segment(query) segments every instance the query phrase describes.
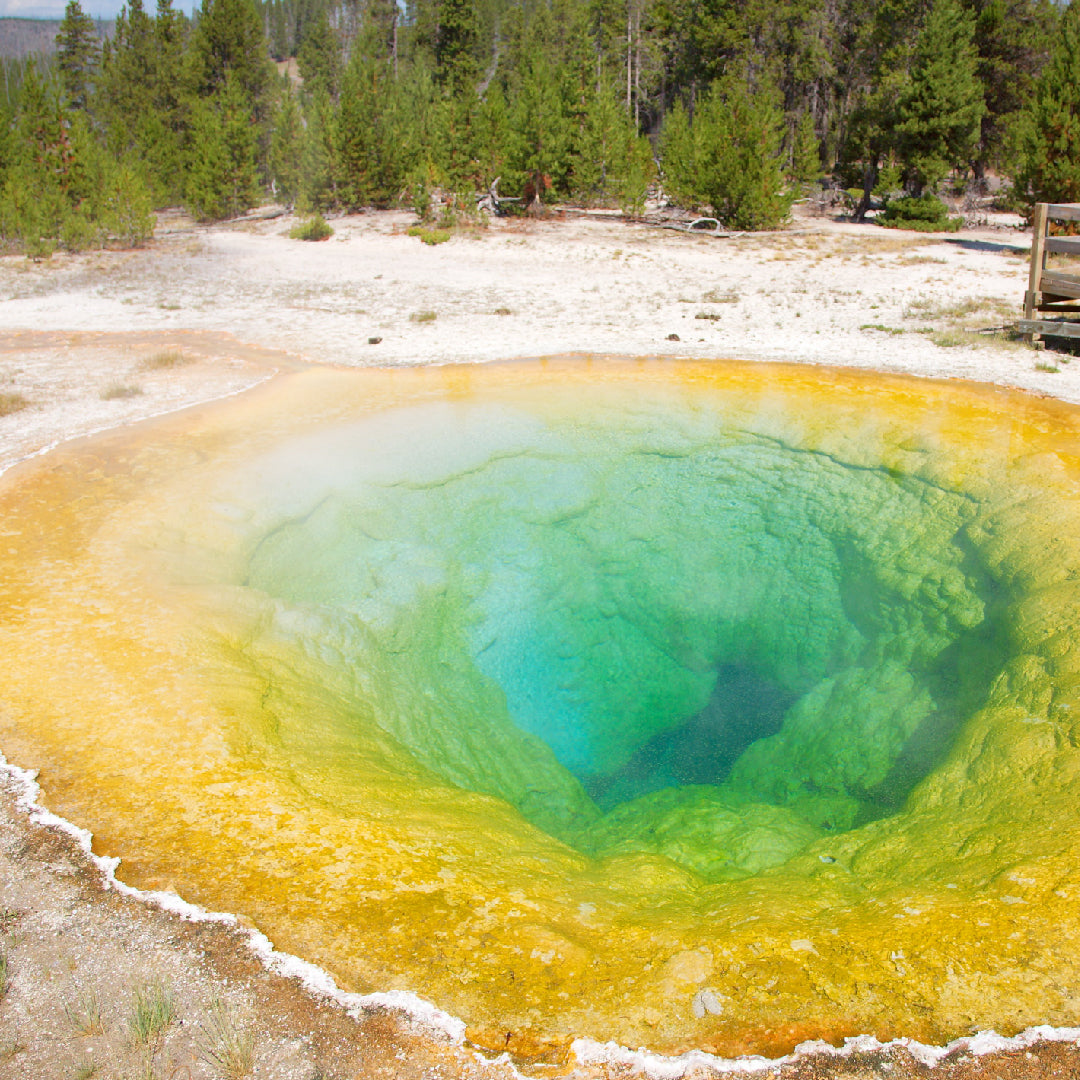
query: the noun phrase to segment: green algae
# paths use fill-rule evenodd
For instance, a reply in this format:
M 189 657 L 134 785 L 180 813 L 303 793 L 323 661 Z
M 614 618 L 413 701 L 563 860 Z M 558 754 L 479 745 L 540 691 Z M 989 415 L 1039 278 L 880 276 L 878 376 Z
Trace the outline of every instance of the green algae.
M 943 759 L 958 728 L 1003 662 L 1007 643 L 990 624 L 999 591 L 963 536 L 977 509 L 971 496 L 886 467 L 867 468 L 669 405 L 631 417 L 599 409 L 587 422 L 479 406 L 383 418 L 375 462 L 370 427 L 340 428 L 276 454 L 271 471 L 295 501 L 283 515 L 263 507 L 252 518 L 271 525 L 251 539 L 242 584 L 270 606 L 242 653 L 268 686 L 335 696 L 339 739 L 389 739 L 381 764 L 425 769 L 452 785 L 506 799 L 539 828 L 592 856 L 654 851 L 711 880 L 745 876 L 784 862 L 816 840 L 897 811 L 913 786 Z M 302 460 L 304 495 L 286 477 Z

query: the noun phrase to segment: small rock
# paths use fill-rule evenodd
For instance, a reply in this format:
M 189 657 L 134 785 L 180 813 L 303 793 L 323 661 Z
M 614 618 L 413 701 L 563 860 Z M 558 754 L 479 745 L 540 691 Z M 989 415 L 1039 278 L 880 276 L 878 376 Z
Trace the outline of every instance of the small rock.
M 672 333 L 667 336 L 667 340 L 672 341 L 680 341 L 681 339 L 677 333 Z
M 367 339 L 369 345 L 376 345 L 382 342 L 382 338 L 379 336 L 374 336 Z
M 696 993 L 692 1002 L 692 1011 L 695 1018 L 702 1019 L 706 1014 L 721 1015 L 723 1011 L 723 1006 L 715 992 L 708 988 L 703 988 Z

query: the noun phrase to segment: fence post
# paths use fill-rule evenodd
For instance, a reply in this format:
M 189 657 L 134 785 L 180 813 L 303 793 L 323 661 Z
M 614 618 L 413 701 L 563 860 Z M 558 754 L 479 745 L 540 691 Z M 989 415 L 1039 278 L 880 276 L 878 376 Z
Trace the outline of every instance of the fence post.
M 1048 203 L 1036 203 L 1032 220 L 1032 242 L 1028 289 L 1025 295 L 1025 319 L 1033 319 L 1039 293 L 1045 257 L 1044 245 L 1046 234 Z M 1035 341 L 1036 334 L 1025 335 L 1028 341 Z

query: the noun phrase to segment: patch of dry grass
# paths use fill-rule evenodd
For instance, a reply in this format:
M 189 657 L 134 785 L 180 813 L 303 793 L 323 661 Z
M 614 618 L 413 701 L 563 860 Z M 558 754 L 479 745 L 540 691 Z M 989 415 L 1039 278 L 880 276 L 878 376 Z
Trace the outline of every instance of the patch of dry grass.
M 711 289 L 704 293 L 702 297 L 702 303 L 727 304 L 739 303 L 739 294 L 732 290 L 721 291 L 717 289 Z
M 23 394 L 15 392 L 5 392 L 0 394 L 0 417 L 16 413 L 28 407 L 30 402 Z
M 129 399 L 143 394 L 142 388 L 136 385 L 117 383 L 112 383 L 105 387 L 100 393 L 100 398 L 105 401 Z
M 167 349 L 155 353 L 143 359 L 139 365 L 140 369 L 149 371 L 170 369 L 190 363 L 193 359 L 178 349 Z
M 892 237 L 869 234 L 865 236 L 853 237 L 845 237 L 838 246 L 835 254 L 846 257 L 851 257 L 857 255 L 870 256 L 903 253 L 933 245 L 934 241 L 928 241 L 924 238 Z
M 426 310 L 412 313 L 409 317 L 411 322 L 423 324 L 433 322 L 437 319 L 437 312 L 429 310 Z
M 907 303 L 903 312 L 904 318 L 940 321 L 956 324 L 961 323 L 976 315 L 984 318 L 988 315 L 993 315 L 1003 318 L 1013 317 L 1016 313 L 1016 305 L 999 297 L 966 297 L 954 300 L 937 301 L 934 297 L 922 295 L 914 298 Z

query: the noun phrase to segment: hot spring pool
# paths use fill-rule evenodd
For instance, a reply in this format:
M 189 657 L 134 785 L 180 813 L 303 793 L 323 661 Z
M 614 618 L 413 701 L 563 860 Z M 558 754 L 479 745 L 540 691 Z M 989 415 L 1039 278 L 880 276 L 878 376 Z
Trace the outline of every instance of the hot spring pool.
M 97 851 L 122 856 L 125 881 L 249 916 L 281 948 L 324 966 L 349 990 L 409 989 L 464 1019 L 475 1044 L 527 1058 L 556 1057 L 578 1035 L 670 1052 L 783 1053 L 802 1040 L 867 1033 L 939 1042 L 975 1030 L 1080 1020 L 1080 710 L 1080 486 L 1077 409 L 988 387 L 766 365 L 563 359 L 485 367 L 301 372 L 237 399 L 66 447 L 3 478 L 0 601 L 0 747 L 14 763 L 39 768 L 49 807 L 94 831 Z

